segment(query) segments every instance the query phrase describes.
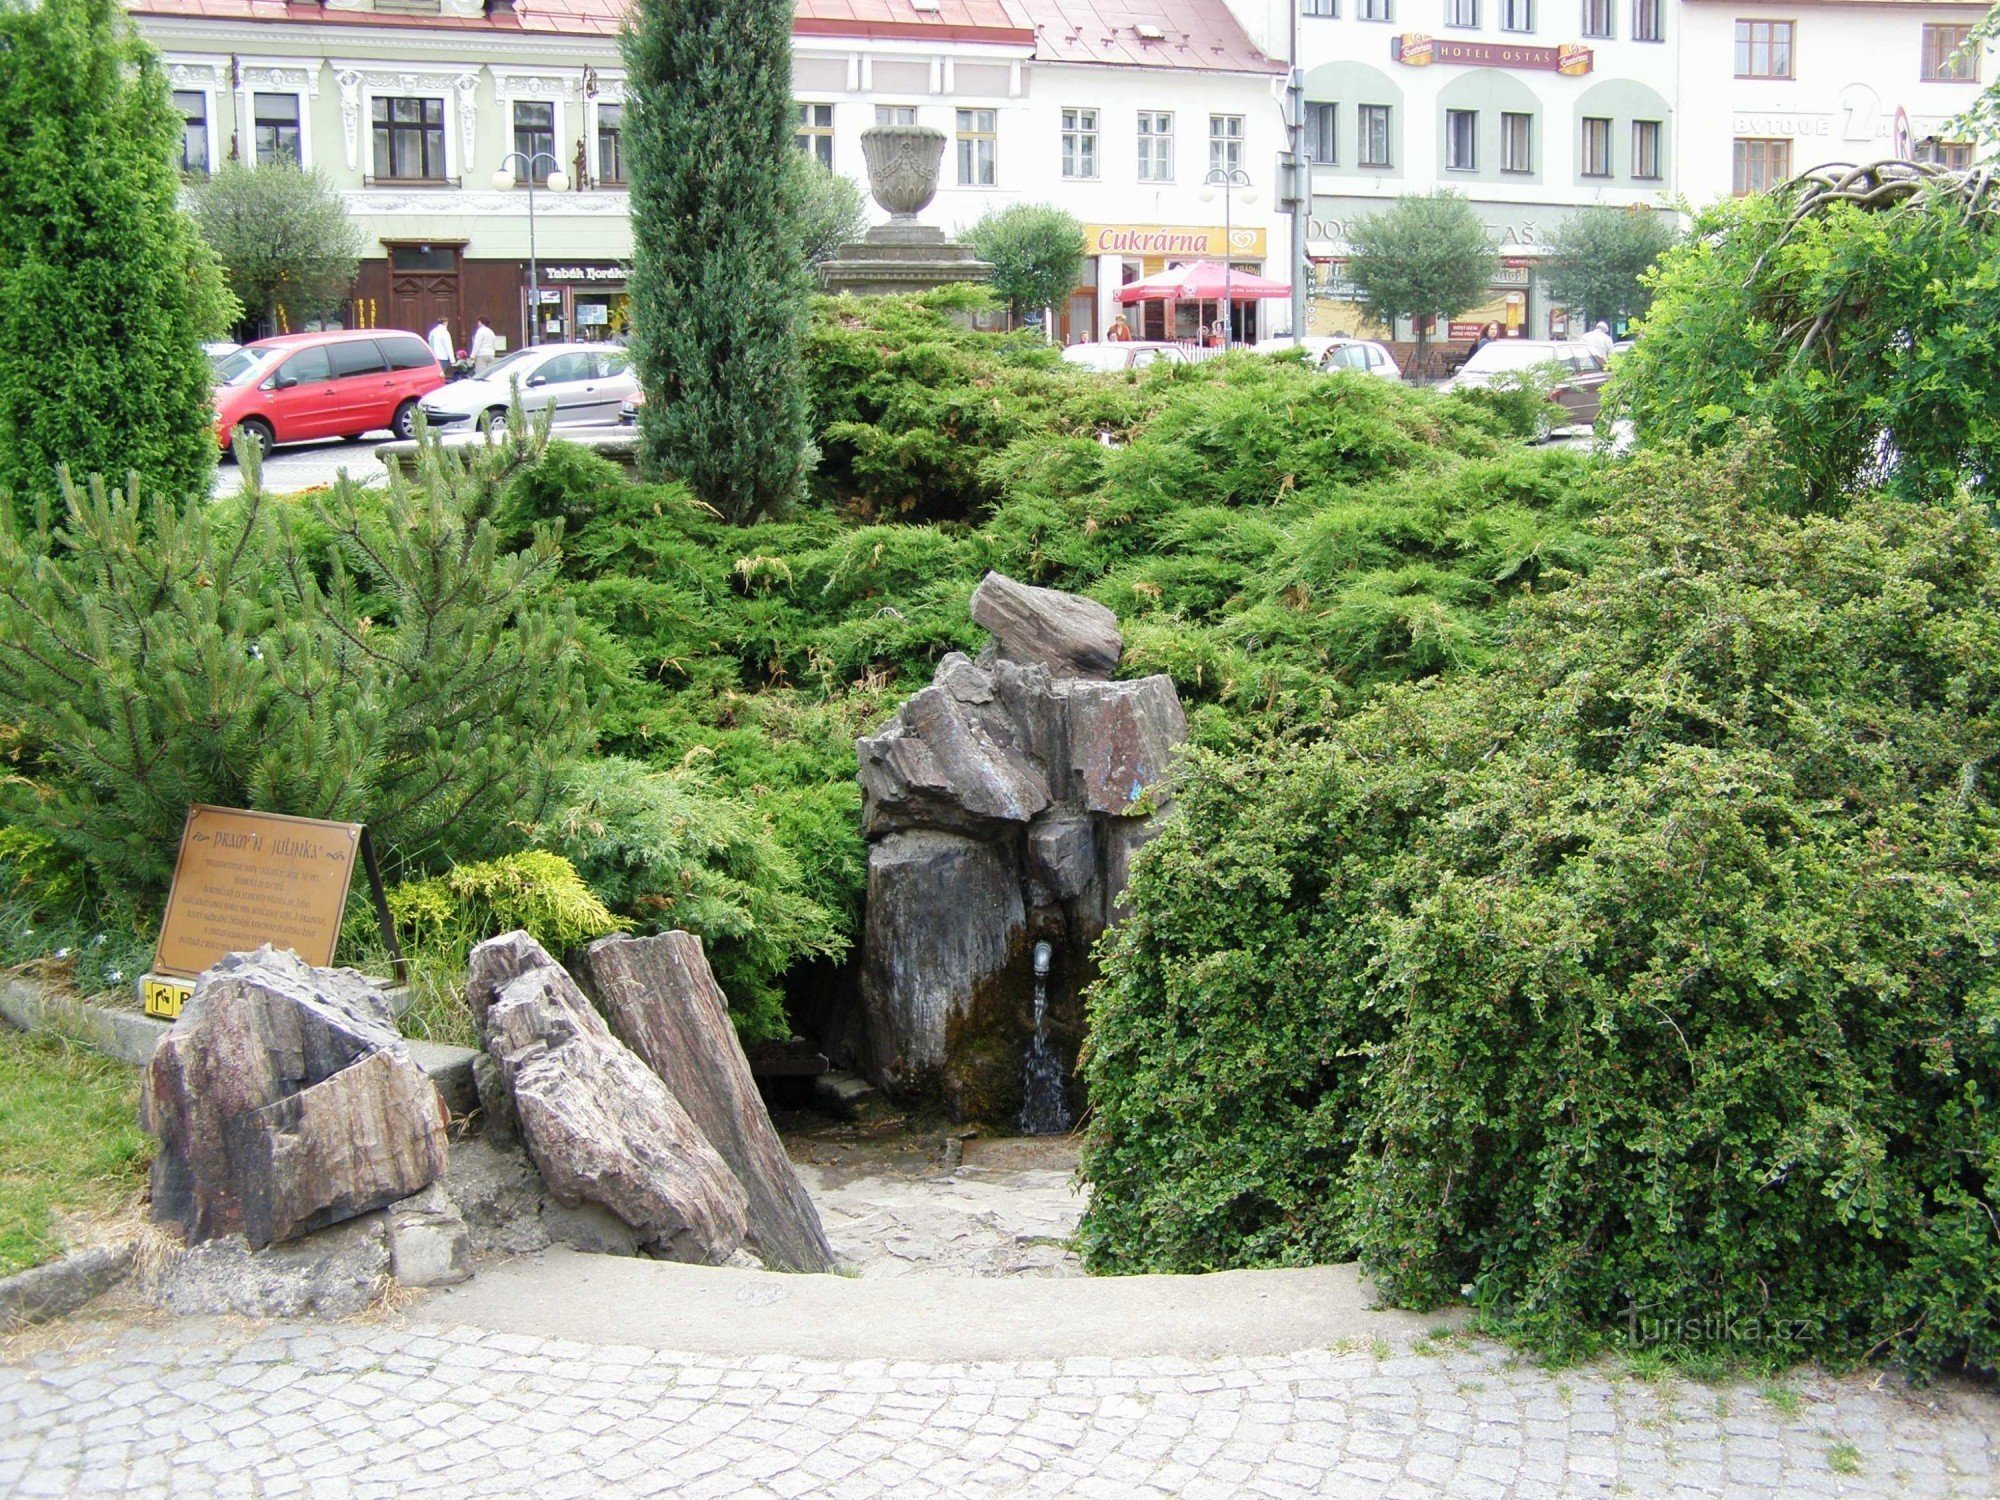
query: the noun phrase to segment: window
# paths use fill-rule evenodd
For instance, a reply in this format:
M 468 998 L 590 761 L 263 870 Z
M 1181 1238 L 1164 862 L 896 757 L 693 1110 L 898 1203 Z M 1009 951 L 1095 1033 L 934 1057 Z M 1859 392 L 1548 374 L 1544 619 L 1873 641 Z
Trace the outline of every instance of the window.
M 1531 33 L 1535 30 L 1533 7 L 1533 0 L 1500 0 L 1500 28 L 1505 31 Z
M 1632 124 L 1632 145 L 1631 174 L 1635 179 L 1658 180 L 1661 176 L 1661 146 L 1663 122 L 1654 120 L 1635 120 Z
M 182 172 L 204 176 L 209 169 L 207 105 L 206 95 L 200 91 L 174 91 L 173 104 L 184 120 L 183 135 L 179 165 Z
M 1594 38 L 1611 38 L 1613 29 L 1612 12 L 1613 0 L 1582 0 L 1582 12 L 1581 29 L 1584 36 Z
M 320 383 L 332 378 L 327 346 L 317 345 L 300 351 L 287 360 L 276 374 L 278 378 L 300 385 Z
M 600 103 L 597 108 L 598 180 L 601 185 L 622 185 L 627 181 L 622 138 L 622 122 L 623 106 L 619 103 Z
M 1658 42 L 1663 39 L 1661 0 L 1633 0 L 1632 28 L 1631 33 L 1633 41 Z
M 1171 112 L 1139 111 L 1138 116 L 1138 178 L 1143 181 L 1172 181 L 1174 174 L 1173 151 L 1173 116 Z
M 1791 178 L 1791 143 L 1790 139 L 1738 138 L 1733 142 L 1733 191 L 1738 197 L 1773 189 Z
M 1357 16 L 1364 21 L 1389 22 L 1393 20 L 1393 0 L 1358 0 Z
M 436 367 L 437 363 L 427 344 L 414 337 L 380 338 L 375 341 L 384 356 L 388 370 L 395 371 Z
M 1789 79 L 1793 76 L 1792 57 L 1794 23 L 1789 21 L 1737 20 L 1735 24 L 1734 71 L 1736 77 Z
M 917 105 L 879 105 L 875 106 L 875 125 L 915 126 L 918 122 L 917 117 Z
M 1237 115 L 1210 115 L 1210 171 L 1219 169 L 1226 171 L 1239 168 L 1241 164 L 1244 117 Z
M 1098 118 L 1096 109 L 1063 109 L 1061 113 L 1061 152 L 1062 176 L 1066 179 L 1095 179 L 1098 175 Z
M 444 123 L 444 99 L 432 97 L 375 97 L 372 102 L 374 176 L 387 180 L 443 182 L 447 175 Z
M 1584 117 L 1581 123 L 1581 173 L 1585 176 L 1611 176 L 1611 120 L 1607 118 Z
M 1971 34 L 1971 27 L 1960 25 L 1926 24 L 1922 30 L 1923 57 L 1922 76 L 1923 81 L 1979 82 L 1977 53 L 1969 52 L 1960 56 L 1960 48 L 1964 46 Z
M 1338 107 L 1336 103 L 1308 102 L 1305 107 L 1305 137 L 1307 157 L 1312 163 L 1332 165 L 1338 162 L 1337 139 Z
M 1477 171 L 1477 133 L 1478 113 L 1474 111 L 1447 109 L 1445 116 L 1445 165 L 1448 170 Z
M 259 166 L 286 161 L 296 164 L 301 161 L 299 97 L 295 94 L 256 93 L 253 100 L 255 160 Z
M 1338 18 L 1338 0 L 1303 0 L 1301 14 L 1308 17 Z
M 1480 24 L 1479 0 L 1447 0 L 1444 17 L 1446 27 L 1476 29 Z
M 1361 166 L 1386 167 L 1391 166 L 1391 106 L 1365 104 L 1358 107 L 1358 161 Z
M 1533 171 L 1532 150 L 1532 131 L 1533 117 L 1526 113 L 1505 112 L 1501 116 L 1501 168 L 1503 172 L 1528 173 Z
M 333 378 L 383 373 L 387 366 L 380 349 L 373 340 L 363 339 L 337 343 L 327 346 Z
M 1927 138 L 1917 144 L 1914 151 L 1915 159 L 1955 170 L 1964 170 L 1972 167 L 1974 155 L 1974 144 L 1969 141 L 1941 141 L 1934 138 Z
M 797 115 L 794 143 L 798 149 L 818 159 L 822 165 L 832 168 L 833 161 L 833 105 L 829 103 L 800 103 L 796 105 Z
M 548 101 L 518 101 L 513 104 L 513 150 L 521 157 L 514 169 L 532 178 L 536 186 L 544 186 L 555 163 L 554 104 Z
M 996 184 L 996 136 L 997 112 L 990 109 L 960 109 L 956 111 L 958 184 L 962 186 L 992 186 Z

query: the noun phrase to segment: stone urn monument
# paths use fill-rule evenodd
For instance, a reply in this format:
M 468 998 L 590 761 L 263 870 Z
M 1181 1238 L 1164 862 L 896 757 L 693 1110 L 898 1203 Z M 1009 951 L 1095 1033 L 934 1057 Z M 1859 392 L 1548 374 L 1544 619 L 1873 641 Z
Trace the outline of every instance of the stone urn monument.
M 827 292 L 875 295 L 912 292 L 955 282 L 983 282 L 991 276 L 991 265 L 976 259 L 968 247 L 948 241 L 942 229 L 920 223 L 918 216 L 934 198 L 946 138 L 942 131 L 919 125 L 877 125 L 861 133 L 873 199 L 891 215 L 888 222 L 869 229 L 861 241 L 842 246 L 819 270 Z

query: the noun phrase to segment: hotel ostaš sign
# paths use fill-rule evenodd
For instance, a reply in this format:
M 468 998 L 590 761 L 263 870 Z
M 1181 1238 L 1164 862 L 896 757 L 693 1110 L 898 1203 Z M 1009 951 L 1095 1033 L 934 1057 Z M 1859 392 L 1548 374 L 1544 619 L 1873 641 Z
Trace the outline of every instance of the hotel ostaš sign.
M 1552 47 L 1437 39 L 1417 32 L 1390 37 L 1392 60 L 1411 67 L 1438 64 L 1557 72 L 1571 77 L 1591 73 L 1594 64 L 1593 49 L 1578 43 L 1565 43 Z

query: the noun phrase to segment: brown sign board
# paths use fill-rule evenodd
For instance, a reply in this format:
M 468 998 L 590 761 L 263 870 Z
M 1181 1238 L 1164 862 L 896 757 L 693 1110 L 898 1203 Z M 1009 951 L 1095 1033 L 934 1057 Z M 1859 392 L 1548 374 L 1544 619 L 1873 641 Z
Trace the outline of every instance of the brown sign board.
M 1594 63 L 1593 49 L 1579 43 L 1563 43 L 1553 47 L 1434 38 L 1426 34 L 1410 33 L 1390 37 L 1392 60 L 1410 66 L 1449 64 L 1510 69 L 1555 71 L 1570 77 L 1591 73 Z
M 235 809 L 198 805 L 190 807 L 153 965 L 158 974 L 194 978 L 228 953 L 253 950 L 264 944 L 294 951 L 305 963 L 323 968 L 332 962 L 355 862 L 360 858 L 363 826 Z

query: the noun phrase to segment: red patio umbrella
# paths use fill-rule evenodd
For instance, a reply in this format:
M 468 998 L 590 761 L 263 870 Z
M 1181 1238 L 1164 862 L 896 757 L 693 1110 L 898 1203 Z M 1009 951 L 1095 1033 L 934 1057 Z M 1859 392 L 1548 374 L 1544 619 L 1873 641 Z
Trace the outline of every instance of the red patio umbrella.
M 1233 302 L 1290 297 L 1291 291 L 1289 284 L 1211 262 L 1197 261 L 1123 286 L 1119 292 L 1119 302 L 1127 304 L 1150 300 L 1219 301 L 1226 297 Z

